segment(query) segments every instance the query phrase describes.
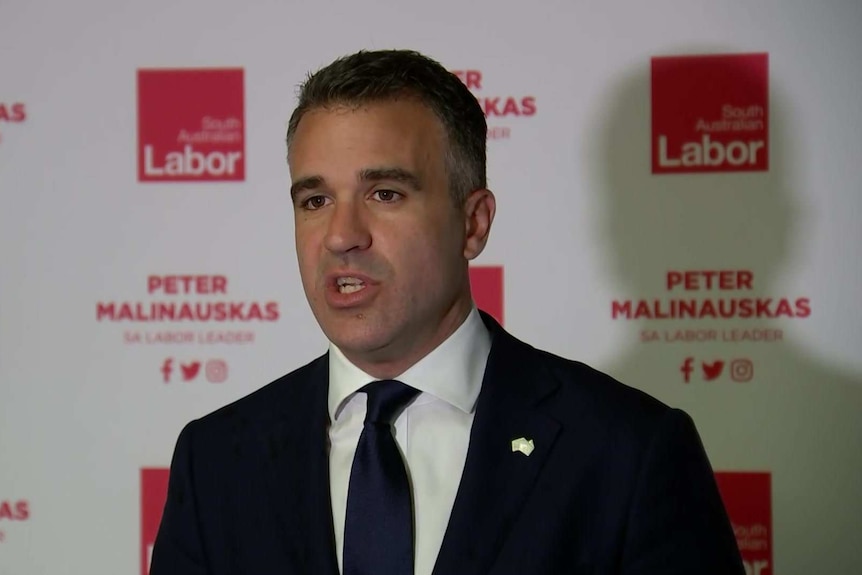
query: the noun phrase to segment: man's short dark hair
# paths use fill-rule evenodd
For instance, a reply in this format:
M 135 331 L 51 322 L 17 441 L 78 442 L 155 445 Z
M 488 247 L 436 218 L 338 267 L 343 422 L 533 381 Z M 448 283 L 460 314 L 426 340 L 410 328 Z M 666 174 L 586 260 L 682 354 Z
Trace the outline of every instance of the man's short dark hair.
M 311 109 L 340 105 L 355 106 L 407 97 L 416 98 L 434 112 L 441 122 L 447 135 L 446 165 L 449 177 L 450 193 L 457 204 L 461 206 L 471 191 L 486 187 L 486 148 L 487 126 L 483 111 L 477 100 L 461 81 L 439 63 L 415 51 L 403 50 L 384 50 L 380 51 L 362 51 L 340 58 L 309 76 L 300 88 L 298 104 L 290 118 L 286 137 L 288 152 L 298 125 L 303 115 Z

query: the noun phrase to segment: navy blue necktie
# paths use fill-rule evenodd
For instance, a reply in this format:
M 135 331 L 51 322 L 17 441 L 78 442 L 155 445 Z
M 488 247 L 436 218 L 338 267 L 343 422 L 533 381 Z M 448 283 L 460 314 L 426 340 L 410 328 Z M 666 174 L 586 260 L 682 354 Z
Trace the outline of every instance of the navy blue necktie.
M 360 435 L 351 470 L 346 511 L 343 551 L 343 575 L 412 575 L 414 567 L 413 508 L 410 488 L 403 460 L 391 430 L 392 421 L 404 406 L 420 392 L 396 380 L 383 380 L 370 383 L 360 390 L 367 394 L 367 410 L 363 430 Z

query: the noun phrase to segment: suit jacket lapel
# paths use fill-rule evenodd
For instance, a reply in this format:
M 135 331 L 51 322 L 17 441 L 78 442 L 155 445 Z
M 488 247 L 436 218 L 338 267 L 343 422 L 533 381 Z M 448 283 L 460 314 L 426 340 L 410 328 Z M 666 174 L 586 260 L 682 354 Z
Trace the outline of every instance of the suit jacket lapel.
M 277 525 L 283 533 L 284 548 L 287 552 L 287 560 L 294 568 L 284 573 L 306 573 L 316 575 L 338 575 L 329 487 L 327 394 L 328 390 L 328 358 L 324 355 L 310 366 L 310 373 L 303 379 L 289 383 L 291 395 L 285 398 L 285 404 L 277 419 L 265 433 L 270 466 L 268 477 L 269 496 Z
M 556 389 L 558 383 L 531 362 L 533 354 L 526 352 L 529 348 L 506 333 L 495 321 L 482 314 L 494 338 L 475 414 L 465 467 L 448 526 L 434 570 L 435 575 L 454 573 L 461 575 L 484 574 L 490 569 L 522 507 L 553 445 L 560 427 L 559 423 L 536 409 L 537 404 Z M 512 440 L 522 437 L 534 441 L 534 450 L 529 456 L 512 450 Z

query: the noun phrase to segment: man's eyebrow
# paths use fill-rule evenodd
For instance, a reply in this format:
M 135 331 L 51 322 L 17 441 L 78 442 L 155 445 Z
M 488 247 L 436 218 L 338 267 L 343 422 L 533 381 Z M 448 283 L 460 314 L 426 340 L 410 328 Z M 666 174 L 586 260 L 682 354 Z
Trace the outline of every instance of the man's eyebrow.
M 370 168 L 361 170 L 359 174 L 359 180 L 369 182 L 387 180 L 400 182 L 407 185 L 416 191 L 422 190 L 422 183 L 418 176 L 402 168 Z
M 308 177 L 302 178 L 291 184 L 290 191 L 291 198 L 295 198 L 297 194 L 302 191 L 318 189 L 324 185 L 324 179 L 319 176 L 312 176 Z

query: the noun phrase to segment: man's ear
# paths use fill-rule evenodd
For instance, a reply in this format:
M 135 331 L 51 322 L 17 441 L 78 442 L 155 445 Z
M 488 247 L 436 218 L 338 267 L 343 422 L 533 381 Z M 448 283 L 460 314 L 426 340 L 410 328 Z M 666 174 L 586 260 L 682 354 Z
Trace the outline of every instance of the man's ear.
M 493 193 L 487 189 L 479 189 L 471 192 L 464 205 L 465 227 L 466 234 L 464 246 L 464 257 L 468 260 L 474 259 L 483 251 L 488 239 L 496 208 L 496 202 Z

